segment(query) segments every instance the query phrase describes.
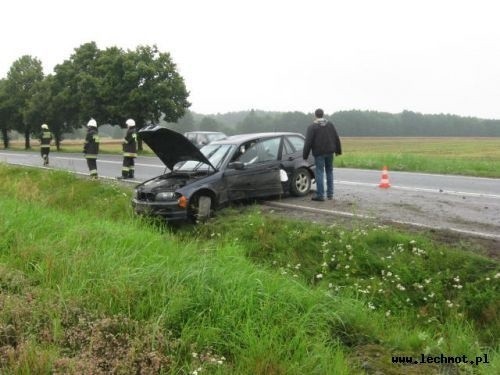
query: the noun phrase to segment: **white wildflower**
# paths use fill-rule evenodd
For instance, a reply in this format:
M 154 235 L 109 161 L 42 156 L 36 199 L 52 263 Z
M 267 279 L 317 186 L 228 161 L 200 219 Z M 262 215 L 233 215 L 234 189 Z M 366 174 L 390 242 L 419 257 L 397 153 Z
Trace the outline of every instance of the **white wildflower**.
M 322 279 L 323 278 L 323 274 L 319 273 L 321 274 L 317 274 L 316 277 L 318 279 Z

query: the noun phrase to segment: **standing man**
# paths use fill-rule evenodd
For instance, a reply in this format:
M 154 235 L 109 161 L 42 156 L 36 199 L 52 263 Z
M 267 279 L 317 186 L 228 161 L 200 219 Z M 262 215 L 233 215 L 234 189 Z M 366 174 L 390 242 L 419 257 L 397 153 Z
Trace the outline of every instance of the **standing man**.
M 41 127 L 40 142 L 40 146 L 41 156 L 43 160 L 43 165 L 46 166 L 49 164 L 49 160 L 50 146 L 52 139 L 52 133 L 50 132 L 47 124 L 42 124 Z
M 91 118 L 87 125 L 88 129 L 84 145 L 83 152 L 86 159 L 90 174 L 91 179 L 98 179 L 97 166 L 97 157 L 99 150 L 99 138 L 96 120 Z
M 135 120 L 131 119 L 126 120 L 127 130 L 125 137 L 123 141 L 123 157 L 122 176 L 117 178 L 125 179 L 130 178 L 134 178 L 135 167 L 134 164 L 134 160 L 137 156 L 137 135 L 135 125 Z
M 303 158 L 307 159 L 311 150 L 315 160 L 316 177 L 315 177 L 317 188 L 316 195 L 312 197 L 312 201 L 325 201 L 324 190 L 324 176 L 326 172 L 327 188 L 327 197 L 329 200 L 333 199 L 334 190 L 333 183 L 333 163 L 334 155 L 342 155 L 340 139 L 335 127 L 331 122 L 323 118 L 325 112 L 321 109 L 315 110 L 315 120 L 307 129 L 306 138 L 303 150 Z

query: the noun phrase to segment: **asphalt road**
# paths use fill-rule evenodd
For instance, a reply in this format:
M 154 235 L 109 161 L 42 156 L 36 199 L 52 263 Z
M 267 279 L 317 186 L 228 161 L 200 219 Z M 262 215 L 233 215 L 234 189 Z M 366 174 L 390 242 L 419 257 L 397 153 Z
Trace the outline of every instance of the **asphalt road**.
M 311 202 L 309 197 L 300 198 L 290 197 L 267 203 L 277 208 L 290 209 L 321 215 L 339 215 L 349 217 L 364 217 L 428 228 L 449 230 L 467 235 L 487 238 L 500 241 L 500 179 L 466 177 L 419 173 L 395 172 L 389 171 L 390 188 L 384 189 L 378 187 L 381 177 L 381 171 L 336 168 L 334 172 L 335 186 L 335 197 L 334 201 L 318 202 Z M 64 169 L 80 174 L 89 175 L 85 160 L 81 154 L 50 152 L 50 168 Z M 163 173 L 166 168 L 157 157 L 137 157 L 135 179 L 130 183 L 137 183 Z M 0 162 L 30 166 L 42 167 L 42 162 L 39 152 L 11 151 L 1 150 L 0 155 Z M 101 178 L 113 178 L 121 174 L 122 156 L 101 154 L 98 159 L 98 170 Z

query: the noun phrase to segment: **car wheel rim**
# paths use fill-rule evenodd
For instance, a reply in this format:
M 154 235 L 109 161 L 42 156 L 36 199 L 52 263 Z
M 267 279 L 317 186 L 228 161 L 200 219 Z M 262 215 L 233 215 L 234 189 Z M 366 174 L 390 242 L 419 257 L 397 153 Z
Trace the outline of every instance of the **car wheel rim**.
M 309 185 L 309 181 L 306 175 L 302 173 L 300 173 L 297 177 L 295 181 L 295 186 L 296 184 L 297 191 L 302 192 L 300 193 L 307 191 Z

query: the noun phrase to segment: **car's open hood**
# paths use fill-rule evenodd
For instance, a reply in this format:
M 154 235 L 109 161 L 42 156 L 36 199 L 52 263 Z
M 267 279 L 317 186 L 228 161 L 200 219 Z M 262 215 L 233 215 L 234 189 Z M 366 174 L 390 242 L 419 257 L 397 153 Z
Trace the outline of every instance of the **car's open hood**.
M 207 158 L 202 154 L 198 148 L 194 145 L 185 137 L 181 134 L 169 129 L 160 126 L 150 125 L 138 131 L 141 138 L 145 142 L 170 170 L 172 170 L 175 164 L 179 162 L 191 160 L 199 161 L 210 166 L 215 170 L 216 170 Z

